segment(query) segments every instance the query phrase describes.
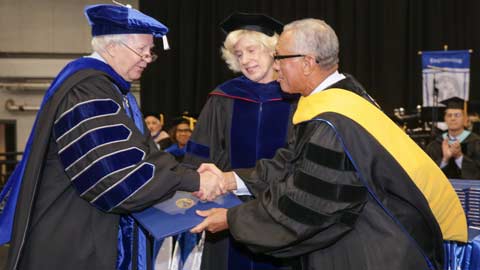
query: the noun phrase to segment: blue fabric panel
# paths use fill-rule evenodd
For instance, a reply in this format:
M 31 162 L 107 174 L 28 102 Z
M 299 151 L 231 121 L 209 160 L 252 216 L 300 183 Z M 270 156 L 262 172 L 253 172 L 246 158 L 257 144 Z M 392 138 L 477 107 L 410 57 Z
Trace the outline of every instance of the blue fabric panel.
M 210 150 L 209 146 L 203 145 L 195 142 L 191 140 L 187 141 L 186 152 L 206 159 L 210 159 Z
M 268 158 L 272 158 L 278 148 L 286 146 L 286 141 L 290 111 L 290 103 L 283 101 L 272 102 L 264 103 L 262 107 L 258 136 L 258 144 L 257 159 Z
M 99 208 L 105 211 L 108 211 L 116 206 L 126 199 L 131 195 L 137 191 L 153 177 L 154 173 L 154 165 L 148 163 L 144 163 L 138 168 L 112 188 L 96 199 L 93 203 L 95 205 Z
M 119 111 L 120 107 L 117 103 L 112 100 L 108 99 L 100 99 L 86 102 L 78 105 L 68 112 L 55 122 L 54 127 L 54 135 L 57 140 L 62 137 L 62 136 L 82 122 L 92 118 L 97 117 L 115 114 Z
M 295 95 L 285 93 L 281 90 L 278 82 L 274 81 L 266 84 L 255 82 L 250 80 L 244 76 L 240 76 L 224 83 L 217 87 L 225 94 L 235 98 L 247 99 L 253 102 L 264 102 L 273 100 L 288 99 L 298 99 L 299 95 L 295 94 Z
M 127 127 L 123 125 L 119 125 L 103 127 L 90 131 L 84 135 L 79 139 L 69 146 L 63 150 L 59 152 L 59 156 L 62 161 L 63 165 L 66 169 L 85 155 L 93 149 L 106 144 L 115 142 L 124 141 L 128 139 L 131 133 L 131 132 Z
M 133 115 L 129 115 L 129 117 L 133 119 L 136 126 L 141 133 L 144 134 L 145 130 L 145 125 L 144 118 L 141 112 L 134 95 L 130 92 L 126 94 L 126 96 L 130 107 L 132 111 Z
M 474 270 L 472 269 L 479 270 L 480 268 L 480 239 L 477 239 L 477 238 L 473 240 L 471 244 L 471 254 L 469 258 L 467 260 L 469 263 L 469 269 Z
M 138 243 L 137 262 L 137 270 L 147 270 L 148 266 L 147 260 L 147 236 L 143 230 L 142 231 L 141 227 L 137 226 Z
M 16 207 L 16 204 L 21 186 L 21 178 L 25 170 L 26 162 L 27 164 L 25 157 L 17 166 L 14 170 L 12 174 L 0 193 L 0 203 L 5 203 L 3 210 L 4 211 L 0 211 L 0 228 L 2 228 L 0 231 L 0 246 L 10 241 L 13 224 L 14 216 Z
M 257 159 L 257 147 L 260 143 L 258 140 L 258 133 L 260 121 L 259 120 L 259 115 L 262 104 L 235 99 L 234 104 L 231 131 L 231 143 L 230 147 L 231 153 L 231 165 L 232 169 L 253 167 Z
M 186 151 L 186 147 L 182 148 L 180 148 L 179 149 L 178 144 L 174 144 L 164 150 L 166 152 L 171 154 L 176 157 L 183 157 L 185 155 Z
M 129 270 L 131 269 L 134 238 L 134 227 L 135 221 L 133 217 L 128 215 L 121 215 L 119 222 L 119 227 L 117 237 L 117 255 L 116 268 L 114 269 L 121 270 Z
M 263 158 L 272 158 L 278 148 L 285 146 L 290 112 L 290 103 L 282 101 L 275 101 L 263 103 L 254 103 L 236 99 L 234 103 L 231 132 L 231 165 L 233 169 L 238 168 L 246 168 L 255 166 L 256 161 Z
M 129 148 L 105 157 L 97 161 L 87 169 L 80 174 L 76 178 L 72 180 L 74 185 L 81 195 L 87 190 L 93 186 L 100 180 L 106 176 L 117 171 L 121 170 L 139 163 L 143 159 L 145 154 L 140 150 L 136 148 Z

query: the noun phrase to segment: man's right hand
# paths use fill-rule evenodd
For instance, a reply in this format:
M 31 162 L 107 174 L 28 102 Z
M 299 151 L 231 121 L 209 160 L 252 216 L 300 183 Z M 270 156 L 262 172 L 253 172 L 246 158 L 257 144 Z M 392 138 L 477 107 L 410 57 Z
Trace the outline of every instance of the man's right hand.
M 216 197 L 226 193 L 225 185 L 223 177 L 219 177 L 219 176 L 209 171 L 199 171 L 200 175 L 200 190 L 194 194 L 202 200 L 214 201 Z
M 445 138 L 442 143 L 442 161 L 447 164 L 452 156 L 452 152 L 450 148 L 450 146 L 448 142 L 448 138 Z
M 228 191 L 236 190 L 237 189 L 237 185 L 234 173 L 232 171 L 228 172 L 222 172 L 215 164 L 211 163 L 204 163 L 200 165 L 200 166 L 197 170 L 197 172 L 202 173 L 208 171 L 214 174 L 222 179 L 224 183 L 225 190 Z

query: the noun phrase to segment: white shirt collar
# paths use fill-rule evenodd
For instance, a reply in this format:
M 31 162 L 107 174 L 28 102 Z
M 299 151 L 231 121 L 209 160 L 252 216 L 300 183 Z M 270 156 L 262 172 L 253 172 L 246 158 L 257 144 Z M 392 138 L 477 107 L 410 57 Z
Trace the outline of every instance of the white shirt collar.
M 84 57 L 88 57 L 96 59 L 105 63 L 106 63 L 106 61 L 101 55 L 96 52 L 93 52 L 91 55 L 87 56 Z
M 337 71 L 336 71 L 330 75 L 315 88 L 309 95 L 311 95 L 320 92 L 330 86 L 337 82 L 346 78 L 345 76 Z

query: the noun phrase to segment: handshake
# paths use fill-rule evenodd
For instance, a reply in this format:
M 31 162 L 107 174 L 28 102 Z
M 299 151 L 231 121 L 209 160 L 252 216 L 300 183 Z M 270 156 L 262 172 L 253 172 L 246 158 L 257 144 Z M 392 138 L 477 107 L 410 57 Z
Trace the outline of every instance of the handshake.
M 200 175 L 200 190 L 192 194 L 197 197 L 201 200 L 213 201 L 219 196 L 236 189 L 237 187 L 235 179 L 233 172 L 223 172 L 219 169 L 213 164 L 209 163 L 204 163 L 196 170 Z

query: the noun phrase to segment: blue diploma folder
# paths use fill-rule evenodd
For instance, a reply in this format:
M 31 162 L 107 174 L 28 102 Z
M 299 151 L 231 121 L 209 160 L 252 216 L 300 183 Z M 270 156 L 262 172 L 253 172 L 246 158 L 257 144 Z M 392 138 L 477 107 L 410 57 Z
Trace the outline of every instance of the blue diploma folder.
M 187 192 L 177 191 L 173 197 L 167 200 L 157 204 L 141 212 L 135 213 L 133 215 L 136 220 L 148 231 L 153 235 L 155 239 L 159 240 L 169 236 L 175 235 L 188 230 L 192 228 L 203 221 L 203 217 L 199 216 L 194 212 L 197 210 L 207 210 L 211 208 L 229 208 L 241 204 L 241 202 L 234 194 L 230 193 L 218 197 L 215 201 L 209 202 L 204 202 Z

